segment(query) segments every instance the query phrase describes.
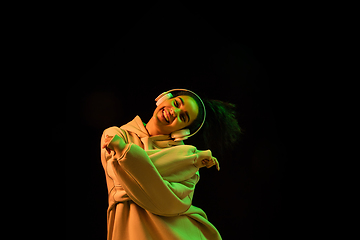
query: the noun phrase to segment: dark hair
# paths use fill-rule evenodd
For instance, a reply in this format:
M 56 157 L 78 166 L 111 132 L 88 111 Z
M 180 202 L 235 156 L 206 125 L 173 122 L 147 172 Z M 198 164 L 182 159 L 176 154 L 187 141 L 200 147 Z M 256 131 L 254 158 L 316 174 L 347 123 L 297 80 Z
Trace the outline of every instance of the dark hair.
M 225 151 L 231 150 L 236 142 L 239 138 L 242 133 L 240 127 L 236 118 L 236 108 L 235 104 L 225 102 L 217 100 L 202 99 L 204 103 L 206 111 L 206 119 L 204 124 L 201 130 L 195 136 L 198 140 L 201 133 L 201 141 L 203 142 L 204 148 L 209 149 L 215 154 L 223 155 Z M 190 129 L 190 133 L 194 133 L 200 126 L 203 120 L 204 112 L 201 101 L 195 95 L 190 92 L 186 91 L 176 91 L 172 93 L 174 97 L 184 95 L 192 97 L 196 102 L 199 107 L 199 112 L 197 118 L 186 128 Z
M 206 120 L 202 129 L 202 135 L 205 147 L 211 150 L 216 154 L 223 155 L 225 151 L 231 150 L 236 142 L 239 138 L 242 133 L 241 129 L 236 118 L 236 108 L 235 104 L 230 103 L 217 100 L 204 100 L 206 111 Z

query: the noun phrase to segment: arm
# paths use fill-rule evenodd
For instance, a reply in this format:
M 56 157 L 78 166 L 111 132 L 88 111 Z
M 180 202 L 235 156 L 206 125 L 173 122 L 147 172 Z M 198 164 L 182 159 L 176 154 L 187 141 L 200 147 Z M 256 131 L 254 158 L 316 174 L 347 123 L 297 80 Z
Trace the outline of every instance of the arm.
M 193 193 L 195 186 L 199 179 L 198 173 L 185 181 L 174 183 L 164 180 L 159 173 L 149 157 L 143 149 L 133 143 L 127 144 L 125 133 L 120 132 L 119 128 L 111 128 L 104 131 L 101 143 L 102 148 L 102 154 L 104 154 L 104 159 L 103 163 L 108 176 L 114 181 L 114 185 L 121 185 L 124 189 L 129 197 L 136 203 L 143 208 L 155 214 L 167 216 L 172 216 L 180 214 L 186 211 L 191 205 Z M 118 133 L 120 137 L 110 138 Z M 110 155 L 105 149 L 110 148 Z M 110 141 L 107 140 L 106 135 L 109 135 Z
M 111 171 L 107 171 L 112 175 L 110 177 L 121 184 L 130 198 L 141 207 L 155 214 L 166 216 L 172 216 L 180 214 L 188 210 L 192 202 L 192 197 L 195 186 L 200 177 L 196 174 L 191 178 L 185 181 L 178 183 L 174 183 L 163 180 L 163 179 L 152 162 L 143 149 L 136 145 L 131 143 L 126 145 L 119 159 L 116 157 L 117 153 L 107 164 Z
M 134 144 L 126 144 L 123 138 L 115 135 L 114 137 L 109 136 L 104 138 L 102 147 L 115 152 L 115 154 L 108 155 L 107 167 L 107 171 L 110 177 L 114 180 L 115 184 L 120 184 L 124 189 L 130 198 L 140 206 L 149 211 L 159 215 L 170 216 L 180 214 L 186 211 L 191 205 L 194 188 L 199 179 L 198 168 L 195 163 L 205 159 L 211 159 L 211 151 L 197 151 L 195 147 L 187 145 L 170 148 L 159 151 L 154 151 L 150 158 L 147 153 L 141 148 Z M 159 172 L 157 167 L 163 167 L 168 173 L 173 171 L 167 167 L 169 166 L 168 161 L 172 161 L 179 168 L 179 162 L 183 164 L 187 162 L 196 170 L 190 174 L 186 173 L 182 174 L 188 176 L 180 181 L 172 182 L 164 180 Z M 182 156 L 180 161 L 179 159 L 174 160 L 173 156 Z M 111 134 L 110 132 L 104 132 L 104 135 Z M 201 168 L 205 166 L 210 167 L 211 165 L 201 165 Z
M 196 147 L 189 145 L 180 145 L 162 150 L 151 150 L 145 151 L 160 172 L 161 176 L 164 171 L 172 169 L 172 165 L 176 164 L 177 166 L 187 164 L 189 163 L 199 169 L 200 168 L 205 167 L 209 168 L 215 165 L 219 172 L 220 168 L 219 163 L 216 158 L 212 156 L 211 150 L 200 151 L 196 149 Z M 125 143 L 123 137 L 119 137 L 118 135 L 113 136 L 105 135 L 105 139 L 103 145 L 102 143 L 102 148 L 105 148 L 109 155 L 113 150 L 117 157 L 121 157 L 115 152 L 121 152 L 125 147 Z M 169 159 L 165 156 L 169 154 L 172 155 Z
M 198 151 L 195 146 L 189 145 L 181 145 L 159 150 L 150 150 L 146 151 L 147 154 L 164 180 L 172 182 L 180 182 L 188 179 L 192 177 L 200 169 L 198 168 L 206 167 L 210 168 L 211 166 L 216 165 L 219 170 L 219 167 L 216 158 L 211 156 L 211 151 Z

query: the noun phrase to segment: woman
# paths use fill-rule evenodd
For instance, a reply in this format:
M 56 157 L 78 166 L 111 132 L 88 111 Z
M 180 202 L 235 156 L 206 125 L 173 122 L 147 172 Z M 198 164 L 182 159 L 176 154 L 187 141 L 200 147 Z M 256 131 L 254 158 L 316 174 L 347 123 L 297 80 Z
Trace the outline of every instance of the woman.
M 109 128 L 104 131 L 101 141 L 101 159 L 105 171 L 109 196 L 108 221 L 108 240 L 120 240 L 177 239 L 221 239 L 220 235 L 214 226 L 208 221 L 205 213 L 200 209 L 192 205 L 192 200 L 196 183 L 199 181 L 199 168 L 216 166 L 219 171 L 219 165 L 217 159 L 213 157 L 210 150 L 204 151 L 198 151 L 194 146 L 184 145 L 183 141 L 196 133 L 204 126 L 204 140 L 210 147 L 212 143 L 209 139 L 214 131 L 209 131 L 215 124 L 221 126 L 222 132 L 217 132 L 223 144 L 228 145 L 235 141 L 240 129 L 234 116 L 233 106 L 219 101 L 203 101 L 193 92 L 183 89 L 174 89 L 160 95 L 157 99 L 157 107 L 148 123 L 144 124 L 138 116 L 133 120 L 120 128 L 116 127 Z

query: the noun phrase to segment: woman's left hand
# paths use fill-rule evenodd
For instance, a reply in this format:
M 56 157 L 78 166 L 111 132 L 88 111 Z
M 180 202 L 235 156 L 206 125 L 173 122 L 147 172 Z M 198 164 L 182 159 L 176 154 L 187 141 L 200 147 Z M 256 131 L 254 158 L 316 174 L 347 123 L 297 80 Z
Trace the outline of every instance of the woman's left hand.
M 219 163 L 217 159 L 218 158 L 213 157 L 209 160 L 206 159 L 202 160 L 202 164 L 208 168 L 209 168 L 215 165 L 218 171 L 220 171 L 220 168 Z
M 197 153 L 198 157 L 196 160 L 195 166 L 199 168 L 205 167 L 209 168 L 215 165 L 218 171 L 220 170 L 219 163 L 216 158 L 212 156 L 212 154 L 210 150 L 207 150 L 203 151 L 199 150 L 195 153 Z

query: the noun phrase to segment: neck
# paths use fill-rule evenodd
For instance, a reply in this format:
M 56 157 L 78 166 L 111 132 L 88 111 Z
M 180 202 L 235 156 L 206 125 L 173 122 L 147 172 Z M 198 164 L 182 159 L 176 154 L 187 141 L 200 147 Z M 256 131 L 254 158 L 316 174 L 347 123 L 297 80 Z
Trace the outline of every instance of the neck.
M 145 127 L 148 132 L 150 136 L 161 135 L 161 134 L 156 127 L 155 121 L 157 120 L 152 117 L 146 125 Z

